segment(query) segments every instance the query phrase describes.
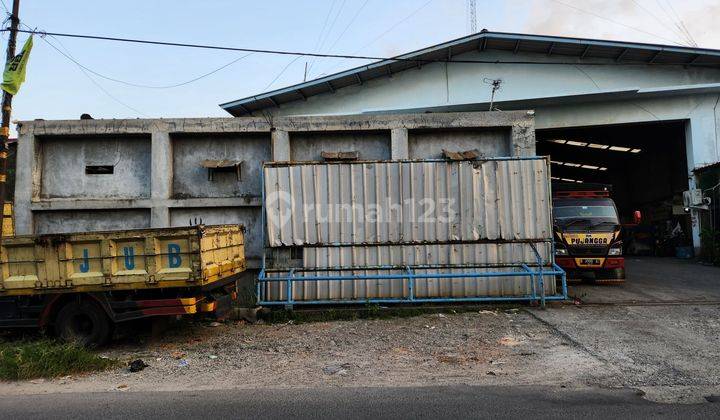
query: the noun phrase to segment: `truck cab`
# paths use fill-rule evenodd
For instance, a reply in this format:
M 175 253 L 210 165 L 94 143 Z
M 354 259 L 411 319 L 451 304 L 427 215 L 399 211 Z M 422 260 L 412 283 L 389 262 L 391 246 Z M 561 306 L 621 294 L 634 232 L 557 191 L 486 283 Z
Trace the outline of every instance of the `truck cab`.
M 553 217 L 556 261 L 567 273 L 569 279 L 591 278 L 599 282 L 622 283 L 625 279 L 625 271 L 621 233 L 621 225 L 615 203 L 610 197 L 610 186 L 595 184 L 553 184 Z

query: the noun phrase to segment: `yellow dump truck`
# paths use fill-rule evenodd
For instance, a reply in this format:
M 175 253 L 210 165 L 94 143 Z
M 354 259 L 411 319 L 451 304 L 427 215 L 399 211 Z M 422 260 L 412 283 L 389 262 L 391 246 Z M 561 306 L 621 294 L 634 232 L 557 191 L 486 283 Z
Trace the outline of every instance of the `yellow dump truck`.
M 53 327 L 60 337 L 86 345 L 101 344 L 110 337 L 114 324 L 146 317 L 206 313 L 220 315 L 228 310 L 231 302 L 236 296 L 235 281 L 245 269 L 243 228 L 238 225 L 199 226 L 177 228 L 130 230 L 85 233 L 21 236 L 3 238 L 0 248 L 0 327 Z

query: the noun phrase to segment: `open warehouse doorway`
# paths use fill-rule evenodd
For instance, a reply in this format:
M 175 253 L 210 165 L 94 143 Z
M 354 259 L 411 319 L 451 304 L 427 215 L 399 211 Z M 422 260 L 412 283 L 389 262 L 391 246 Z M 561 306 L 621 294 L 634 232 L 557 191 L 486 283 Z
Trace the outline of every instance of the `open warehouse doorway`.
M 679 248 L 685 252 L 692 247 L 692 219 L 683 206 L 683 191 L 688 190 L 688 176 L 686 150 L 685 121 L 665 121 L 660 122 L 537 130 L 537 150 L 539 155 L 551 156 L 553 182 L 570 183 L 597 183 L 612 185 L 611 196 L 615 201 L 622 222 L 625 226 L 625 250 L 626 254 L 668 256 L 675 255 Z M 633 225 L 633 216 L 636 209 L 642 213 L 642 224 Z

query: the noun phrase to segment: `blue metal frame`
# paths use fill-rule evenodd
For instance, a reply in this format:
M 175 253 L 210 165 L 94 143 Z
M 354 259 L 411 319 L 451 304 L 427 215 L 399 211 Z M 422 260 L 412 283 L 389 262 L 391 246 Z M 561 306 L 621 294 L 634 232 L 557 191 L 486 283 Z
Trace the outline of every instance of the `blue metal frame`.
M 567 299 L 567 280 L 565 271 L 554 262 L 555 249 L 553 239 L 543 241 L 551 244 L 550 269 L 544 268 L 545 264 L 534 243 L 530 242 L 537 263 L 531 267 L 525 264 L 509 267 L 520 268 L 524 271 L 507 271 L 452 273 L 415 274 L 413 270 L 426 268 L 459 269 L 470 268 L 462 266 L 445 266 L 441 267 L 421 266 L 408 266 L 402 267 L 390 266 L 368 267 L 308 268 L 290 268 L 286 276 L 268 277 L 265 250 L 265 220 L 266 216 L 265 199 L 264 164 L 261 173 L 261 198 L 262 202 L 261 221 L 261 239 L 263 246 L 262 265 L 256 285 L 257 304 L 270 306 L 279 305 L 291 307 L 296 304 L 301 305 L 390 303 L 426 303 L 523 301 L 538 302 L 544 308 L 547 301 L 562 301 Z M 531 277 L 531 295 L 509 296 L 445 297 L 423 298 L 415 298 L 415 279 L 491 278 L 491 277 Z M 335 300 L 297 300 L 293 298 L 294 284 L 312 281 L 335 281 L 339 282 L 357 280 L 408 280 L 408 293 L 406 297 L 396 298 L 341 299 Z M 298 272 L 336 271 L 334 272 L 369 270 L 377 271 L 388 270 L 398 270 L 404 268 L 405 274 L 366 275 L 296 276 Z M 286 298 L 282 300 L 266 300 L 265 284 L 286 282 Z M 549 296 L 545 295 L 544 276 L 561 276 L 562 286 L 562 294 Z M 524 160 L 548 159 L 544 157 L 527 157 L 491 158 L 483 160 L 505 160 L 509 159 Z M 539 297 L 537 291 L 536 278 L 540 289 Z M 287 270 L 273 270 L 270 272 L 283 272 Z M 494 268 L 478 266 L 474 268 Z
M 312 269 L 289 269 L 287 276 L 268 277 L 266 269 L 262 269 L 259 275 L 256 289 L 259 305 L 280 305 L 291 306 L 297 304 L 307 305 L 330 304 L 402 303 L 455 302 L 527 301 L 539 301 L 541 306 L 545 306 L 546 301 L 567 300 L 567 287 L 566 274 L 560 267 L 553 263 L 550 270 L 541 265 L 530 267 L 524 264 L 520 266 L 524 271 L 516 272 L 505 271 L 489 272 L 415 274 L 413 269 L 418 267 L 405 266 L 405 274 L 363 275 L 296 276 L 297 271 L 317 271 Z M 508 297 L 482 296 L 474 297 L 451 297 L 419 298 L 415 296 L 415 279 L 489 278 L 490 277 L 531 277 L 531 294 Z M 336 300 L 297 300 L 293 299 L 294 289 L 294 284 L 310 281 L 354 281 L 357 280 L 408 280 L 407 297 L 397 298 L 340 299 Z M 544 276 L 562 276 L 562 294 L 549 296 L 545 296 L 544 283 Z M 286 298 L 282 300 L 267 300 L 264 285 L 278 282 L 285 282 Z M 338 268 L 331 271 L 357 271 L 365 268 Z M 399 267 L 374 267 L 370 270 L 397 270 Z M 537 291 L 536 280 L 540 289 L 539 296 Z

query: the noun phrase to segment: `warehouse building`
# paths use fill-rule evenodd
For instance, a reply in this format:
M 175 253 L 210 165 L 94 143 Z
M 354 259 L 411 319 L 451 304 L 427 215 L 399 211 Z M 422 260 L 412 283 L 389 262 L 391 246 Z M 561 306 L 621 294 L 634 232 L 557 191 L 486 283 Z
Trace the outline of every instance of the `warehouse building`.
M 476 34 L 386 60 L 281 89 L 222 104 L 222 108 L 234 116 L 261 115 L 267 118 L 286 116 L 453 112 L 534 109 L 538 153 L 552 155 L 554 177 L 565 182 L 599 182 L 612 184 L 620 212 L 626 217 L 639 209 L 662 236 L 679 227 L 682 233 L 678 240 L 700 247 L 701 229 L 714 226 L 710 211 L 714 207 L 717 220 L 717 204 L 683 203 L 683 192 L 699 187 L 699 175 L 710 181 L 702 182 L 705 188 L 718 178 L 717 167 L 720 157 L 717 108 L 720 100 L 720 50 L 482 31 Z M 290 159 L 303 159 L 301 155 L 290 154 Z M 396 157 L 413 157 L 411 152 Z

